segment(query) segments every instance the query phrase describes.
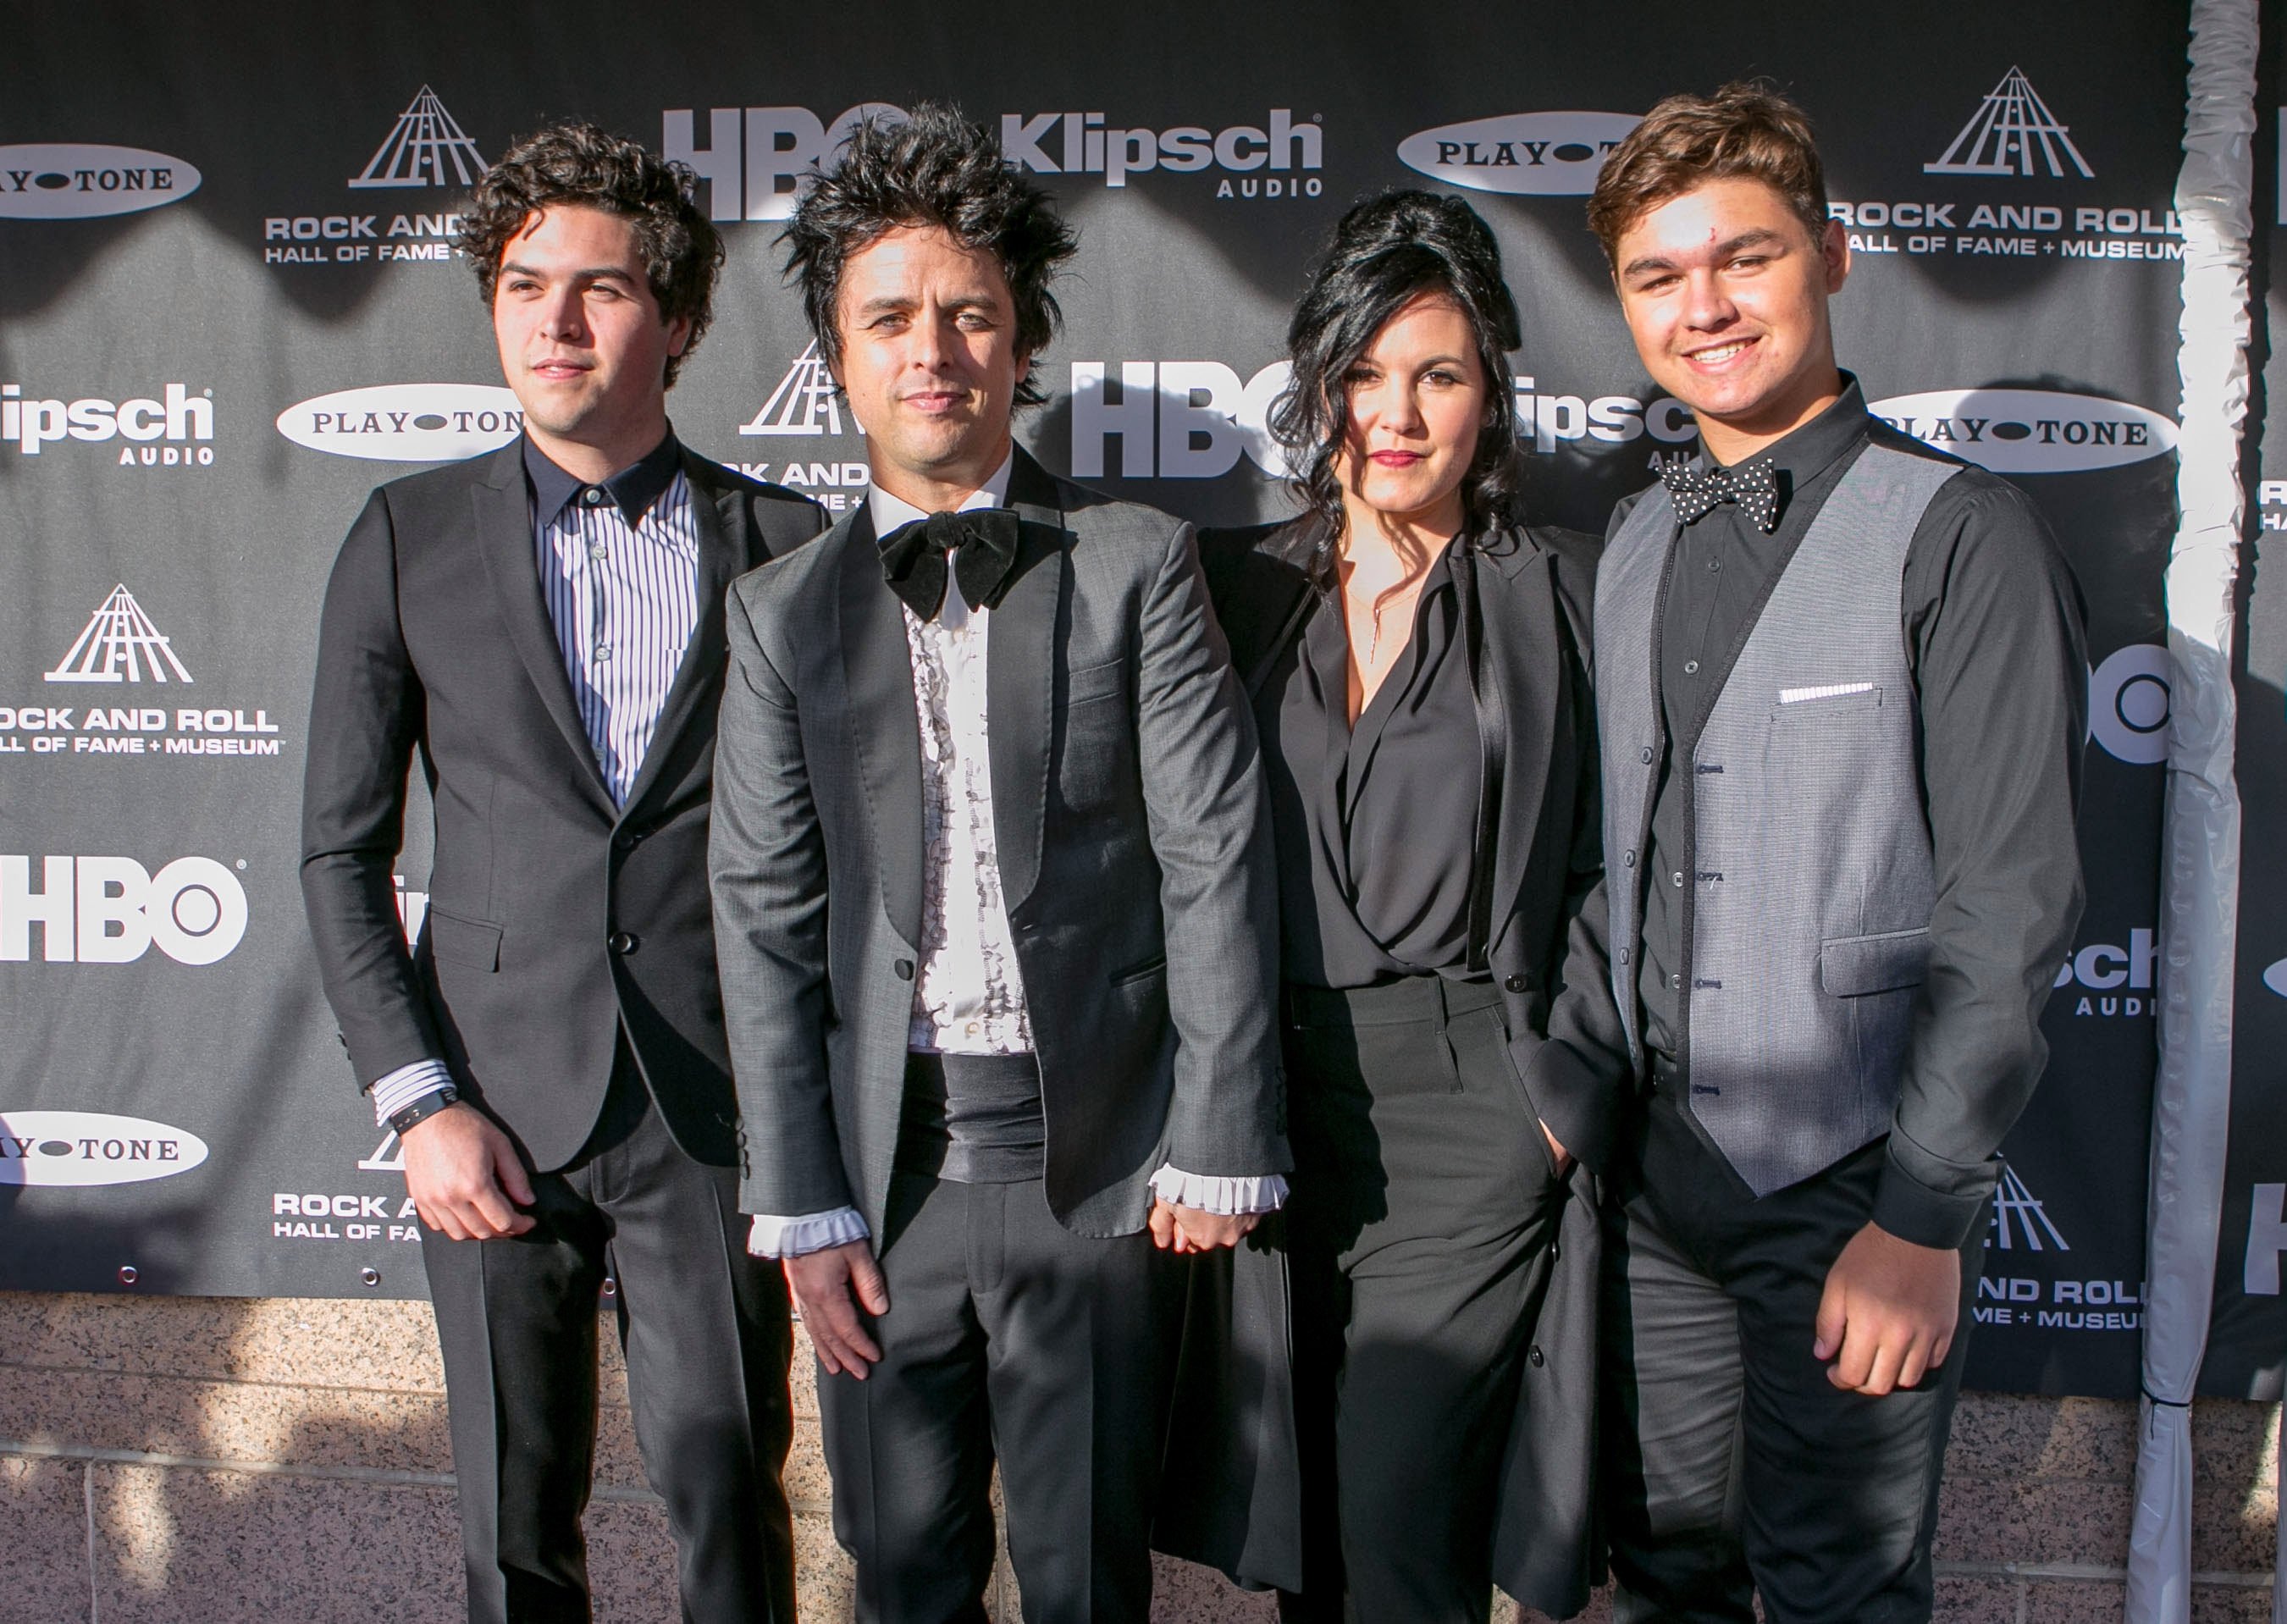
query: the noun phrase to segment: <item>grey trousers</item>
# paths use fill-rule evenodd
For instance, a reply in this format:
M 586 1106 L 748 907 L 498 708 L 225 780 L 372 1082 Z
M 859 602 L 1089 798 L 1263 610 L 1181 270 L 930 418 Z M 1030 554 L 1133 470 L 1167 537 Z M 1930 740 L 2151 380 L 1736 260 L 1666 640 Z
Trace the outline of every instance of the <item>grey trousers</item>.
M 1943 1459 L 1962 1369 L 1986 1225 L 1978 1222 L 1963 1248 L 1960 1319 L 1947 1360 L 1915 1388 L 1872 1398 L 1833 1388 L 1812 1351 L 1816 1308 L 1832 1261 L 1869 1218 L 1887 1148 L 1880 1139 L 1813 1178 L 1758 1200 L 1668 1106 L 1657 1105 L 1640 1175 L 1621 1185 L 1606 1228 L 1604 1493 L 1618 1624 L 1674 1620 L 1749 1624 L 1758 1591 L 1768 1624 L 1909 1623 L 1932 1617 L 1931 1546 Z
M 1041 1183 L 961 1184 L 902 1172 L 894 1175 L 881 1256 L 890 1310 L 867 1324 L 883 1356 L 863 1381 L 819 1370 L 819 1390 L 837 1539 L 855 1560 L 860 1624 L 980 1624 L 995 1551 L 989 1480 L 998 1457 L 1009 1549 L 1028 1624 L 1145 1624 L 1152 1589 L 1149 1544 L 1182 1303 L 1183 1274 L 1144 1233 L 1102 1240 L 1074 1236 L 1049 1213 Z
M 472 1624 L 554 1624 L 591 1618 L 581 1517 L 589 1498 L 597 1431 L 598 1292 L 607 1271 L 613 1275 L 635 1431 L 647 1478 L 664 1501 L 676 1546 L 683 1619 L 711 1624 L 793 1624 L 793 1530 L 780 1478 L 793 1430 L 787 1378 L 792 1339 L 785 1281 L 778 1264 L 747 1256 L 734 1169 L 695 1163 L 673 1141 L 623 1050 L 603 1118 L 580 1157 L 560 1172 L 534 1176 L 536 1227 L 520 1237 L 456 1242 L 423 1226 L 423 1246 L 445 1367 Z
M 1422 978 L 1345 994 L 1289 988 L 1286 1041 L 1295 1169 L 1286 1224 L 1294 1295 L 1296 1423 L 1302 1472 L 1304 1590 L 1280 1598 L 1286 1620 L 1476 1624 L 1488 1618 L 1502 1460 L 1547 1278 L 1564 1190 L 1505 1047 L 1506 1035 L 1493 988 Z

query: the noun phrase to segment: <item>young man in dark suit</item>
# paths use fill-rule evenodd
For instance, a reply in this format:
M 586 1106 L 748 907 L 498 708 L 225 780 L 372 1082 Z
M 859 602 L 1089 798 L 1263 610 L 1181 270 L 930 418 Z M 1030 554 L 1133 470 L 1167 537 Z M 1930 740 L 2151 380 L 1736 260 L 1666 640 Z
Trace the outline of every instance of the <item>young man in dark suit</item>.
M 1169 1252 L 1231 1247 L 1283 1198 L 1286 1154 L 1274 1033 L 1273 887 L 1251 721 L 1211 614 L 1187 524 L 1058 480 L 1011 441 L 1011 409 L 1041 398 L 1028 380 L 1055 320 L 1047 282 L 1072 244 L 1045 197 L 1005 166 L 992 136 L 946 108 L 919 108 L 909 124 L 866 123 L 807 194 L 787 234 L 819 345 L 868 438 L 870 497 L 817 543 L 734 586 L 711 855 L 725 1001 L 749 1153 L 742 1195 L 758 1253 L 783 1257 L 821 1363 L 820 1403 L 839 1538 L 857 1558 L 859 1619 L 918 1624 L 979 1620 L 995 1549 L 987 1485 L 998 1457 L 1012 1556 L 1029 1620 L 1142 1621 L 1150 1609 L 1150 1540 L 1184 1278 Z
M 788 1304 L 777 1270 L 748 1256 L 736 1203 L 740 1135 L 723 1026 L 705 871 L 727 582 L 815 535 L 823 516 L 804 498 L 733 474 L 681 446 L 667 420 L 664 395 L 706 325 L 723 248 L 677 169 L 590 125 L 565 124 L 521 142 L 479 183 L 462 230 L 526 424 L 504 450 L 377 488 L 344 542 L 325 602 L 304 808 L 303 885 L 320 967 L 360 1084 L 401 1138 L 444 1357 L 472 1620 L 587 1620 L 590 1609 L 582 1531 L 596 1434 L 597 1302 L 610 1258 L 638 1446 L 675 1533 L 685 1619 L 791 1621 L 793 1541 L 780 1475 L 790 1437 Z M 392 899 L 410 757 L 417 748 L 436 811 L 431 902 L 421 941 L 408 952 Z

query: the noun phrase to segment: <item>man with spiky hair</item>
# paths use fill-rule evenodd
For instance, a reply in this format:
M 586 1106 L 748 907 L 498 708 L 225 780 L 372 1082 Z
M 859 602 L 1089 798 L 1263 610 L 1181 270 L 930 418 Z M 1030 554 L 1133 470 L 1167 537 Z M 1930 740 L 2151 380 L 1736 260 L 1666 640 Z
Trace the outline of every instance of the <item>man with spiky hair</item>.
M 304 803 L 303 884 L 318 961 L 358 1081 L 402 1145 L 443 1353 L 472 1621 L 587 1620 L 590 1609 L 582 1531 L 596 1437 L 598 1295 L 617 1307 L 637 1445 L 675 1536 L 685 1619 L 788 1624 L 794 1616 L 792 1530 L 780 1477 L 790 1438 L 788 1304 L 777 1271 L 746 1253 L 735 1200 L 739 1148 L 704 871 L 728 582 L 811 538 L 823 521 L 814 503 L 731 472 L 682 446 L 667 420 L 664 396 L 706 325 L 723 250 L 682 169 L 590 123 L 549 128 L 514 147 L 484 178 L 463 218 L 460 242 L 491 313 L 501 366 L 524 411 L 524 433 L 503 450 L 376 489 L 344 543 L 325 598 Z M 420 941 L 408 950 L 392 898 L 410 757 L 418 748 L 434 807 L 432 899 Z
M 1151 1533 L 1185 1273 L 1175 1254 L 1231 1248 L 1283 1199 L 1287 1163 L 1276 1046 L 1273 884 L 1251 719 L 1209 608 L 1189 525 L 1057 479 L 1012 441 L 1012 412 L 1041 398 L 1032 374 L 1057 316 L 1048 284 L 1074 242 L 1044 195 L 1004 164 L 991 135 L 949 108 L 922 107 L 908 123 L 867 122 L 806 193 L 785 236 L 820 350 L 867 437 L 869 497 L 816 544 L 737 582 L 730 607 L 732 663 L 718 749 L 712 867 L 724 999 L 748 1149 L 742 1197 L 757 1254 L 782 1258 L 814 1346 L 837 1536 L 856 1558 L 859 1618 L 907 1624 L 980 1619 L 995 1549 L 988 1484 L 996 1455 L 1026 1618 L 1112 1624 L 1148 1615 Z

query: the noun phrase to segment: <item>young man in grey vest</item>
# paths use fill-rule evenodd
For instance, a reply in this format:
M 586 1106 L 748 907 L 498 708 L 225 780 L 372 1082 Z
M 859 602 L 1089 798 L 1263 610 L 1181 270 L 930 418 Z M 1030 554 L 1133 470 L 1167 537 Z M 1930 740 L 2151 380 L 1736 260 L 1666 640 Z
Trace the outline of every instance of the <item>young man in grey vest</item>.
M 1846 234 L 1828 219 L 1821 164 L 1801 110 L 1764 89 L 1666 99 L 1608 159 L 1589 209 L 1643 366 L 1698 417 L 1702 449 L 1615 513 L 1599 575 L 1595 622 L 1611 959 L 1621 1026 L 1646 1100 L 1611 1205 L 1608 1478 L 1617 1620 L 1751 1620 L 1756 1591 L 1769 1621 L 1928 1619 L 1936 1493 L 2000 1145 L 2044 1067 L 2038 1018 L 2083 901 L 2074 820 L 2085 699 L 2082 608 L 2073 577 L 2033 505 L 2006 482 L 1932 450 L 1868 415 L 1858 382 L 1836 368 L 1827 305 L 1849 271 Z

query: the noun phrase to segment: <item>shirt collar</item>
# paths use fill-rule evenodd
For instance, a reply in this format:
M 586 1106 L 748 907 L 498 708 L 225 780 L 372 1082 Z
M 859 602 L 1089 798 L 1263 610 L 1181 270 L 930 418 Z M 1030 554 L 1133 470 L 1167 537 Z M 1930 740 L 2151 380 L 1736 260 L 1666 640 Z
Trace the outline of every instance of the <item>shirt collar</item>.
M 672 483 L 681 466 L 681 449 L 671 427 L 660 444 L 644 457 L 593 487 L 579 479 L 550 459 L 527 435 L 523 441 L 523 459 L 534 499 L 536 521 L 543 528 L 554 523 L 568 504 L 599 506 L 606 500 L 617 507 L 629 526 L 635 526 Z
M 1867 432 L 1867 416 L 1862 387 L 1854 375 L 1846 371 L 1840 374 L 1844 386 L 1839 398 L 1817 416 L 1747 460 L 1770 460 L 1777 471 L 1786 474 L 1792 489 L 1800 490 L 1864 439 Z M 1707 466 L 1721 466 L 1702 449 L 1702 463 Z
M 877 537 L 885 537 L 900 526 L 929 517 L 926 511 L 889 493 L 877 483 L 869 487 L 867 500 L 870 517 Z M 980 487 L 965 497 L 954 511 L 963 511 L 1003 506 L 1013 466 L 1014 447 Z

